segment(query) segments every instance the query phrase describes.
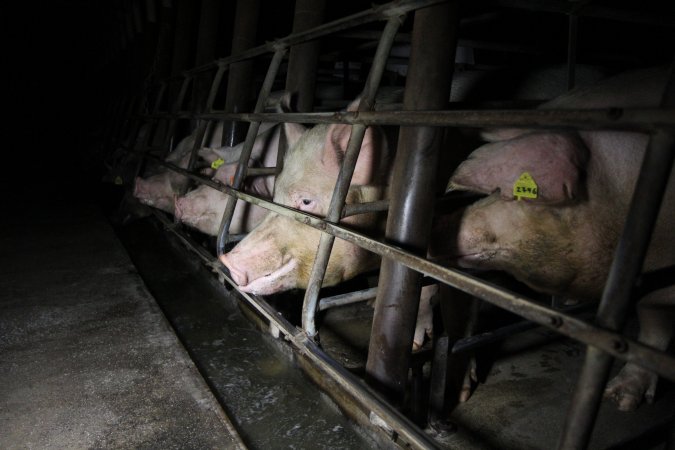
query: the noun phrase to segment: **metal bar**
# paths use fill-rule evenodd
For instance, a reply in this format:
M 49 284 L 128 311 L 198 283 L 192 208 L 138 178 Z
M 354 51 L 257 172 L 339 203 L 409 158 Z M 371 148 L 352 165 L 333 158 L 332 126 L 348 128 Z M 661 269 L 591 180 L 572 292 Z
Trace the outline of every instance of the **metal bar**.
M 415 255 L 397 246 L 388 244 L 336 224 L 329 223 L 320 218 L 243 192 L 221 184 L 201 175 L 197 175 L 152 155 L 145 155 L 161 165 L 217 190 L 282 215 L 360 246 L 376 254 L 394 259 L 430 277 L 463 291 L 522 317 L 584 343 L 594 345 L 620 359 L 642 365 L 647 368 L 664 377 L 675 381 L 675 358 L 629 339 L 619 334 L 585 322 L 572 316 L 542 305 L 522 296 L 486 282 L 469 274 L 455 269 L 449 268 Z
M 244 121 L 310 123 L 341 123 L 345 124 L 456 127 L 494 127 L 551 128 L 601 129 L 644 131 L 654 131 L 660 128 L 675 126 L 675 108 L 604 108 L 606 109 L 534 110 L 461 110 L 439 111 L 370 111 L 346 112 L 284 113 L 224 113 L 192 114 L 182 113 L 175 115 L 180 118 L 233 119 Z M 158 114 L 156 118 L 163 118 L 167 114 Z
M 165 157 L 173 150 L 171 144 L 174 137 L 179 113 L 183 104 L 187 92 L 191 77 L 186 75 L 182 81 L 180 90 L 176 99 L 172 107 L 173 114 L 171 116 L 165 137 L 163 145 L 164 150 L 163 157 Z
M 381 266 L 366 368 L 366 380 L 393 395 L 397 402 L 402 401 L 407 385 L 413 339 L 421 289 L 421 273 L 388 258 L 383 258 Z M 434 207 L 434 196 L 443 129 L 429 127 L 401 127 L 393 170 L 389 213 L 387 217 L 385 240 L 404 247 L 411 252 L 426 256 Z M 404 98 L 404 110 L 439 110 L 445 108 L 449 98 L 457 36 L 459 27 L 459 2 L 453 1 L 416 11 L 412 34 L 411 53 Z
M 302 326 L 309 337 L 314 338 L 317 332 L 314 320 L 317 308 L 319 294 L 334 241 L 334 236 L 322 234 L 303 302 L 302 319 Z M 337 223 L 340 219 L 366 129 L 366 125 L 353 125 L 342 165 L 335 186 L 325 221 Z M 371 109 L 375 102 L 375 97 L 394 39 L 404 17 L 397 16 L 389 19 L 386 24 L 376 51 L 371 69 L 365 84 L 358 110 L 363 111 Z
M 248 169 L 248 163 L 261 122 L 252 122 L 249 128 L 234 178 L 232 186 L 238 190 L 242 185 Z M 279 49 L 275 53 L 270 64 L 255 107 L 255 112 L 263 111 L 264 107 L 271 90 L 279 68 L 287 49 Z M 237 200 L 237 198 L 230 196 L 227 201 L 224 213 L 222 217 L 217 239 L 217 256 L 222 255 L 228 242 L 228 236 L 229 230 Z
M 389 200 L 380 200 L 378 201 L 364 203 L 348 204 L 344 206 L 342 217 L 347 217 L 355 215 L 369 213 L 387 211 L 389 207 Z
M 297 93 L 296 110 L 301 112 L 312 111 L 316 81 L 316 75 L 319 57 L 319 42 L 315 40 L 293 46 L 290 50 L 286 82 L 286 90 Z M 323 22 L 326 0 L 296 0 L 292 34 L 316 27 Z
M 337 295 L 321 299 L 319 302 L 318 310 L 321 311 L 331 308 L 361 302 L 376 298 L 377 289 L 376 287 L 349 293 Z
M 236 61 L 229 65 L 229 71 L 226 92 L 225 106 L 224 110 L 228 112 L 235 112 L 250 111 L 253 101 L 251 94 L 254 62 L 252 59 Z M 249 49 L 255 45 L 260 7 L 260 0 L 237 0 L 236 4 L 234 26 L 232 40 L 231 54 L 239 54 Z M 246 124 L 235 121 L 224 121 L 221 144 L 232 147 L 240 143 L 246 137 Z M 225 66 L 221 62 L 220 66 Z
M 632 289 L 641 271 L 675 158 L 675 133 L 657 132 L 651 138 L 646 150 L 626 221 L 613 261 L 597 314 L 596 321 L 598 326 L 608 330 L 622 330 L 631 302 Z M 586 351 L 584 362 L 574 394 L 572 398 L 561 436 L 559 449 L 585 448 L 589 442 L 598 412 L 604 388 L 608 379 L 613 358 L 597 346 L 589 345 Z M 663 95 L 662 106 L 675 106 L 675 63 L 671 68 L 670 78 Z M 675 377 L 675 368 L 670 376 Z

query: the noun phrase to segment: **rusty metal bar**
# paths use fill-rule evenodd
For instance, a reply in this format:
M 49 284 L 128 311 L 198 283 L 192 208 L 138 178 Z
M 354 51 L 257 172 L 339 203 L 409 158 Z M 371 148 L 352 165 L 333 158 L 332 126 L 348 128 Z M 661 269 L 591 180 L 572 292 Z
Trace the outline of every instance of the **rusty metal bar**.
M 327 234 L 322 234 L 303 302 L 302 321 L 302 327 L 310 338 L 314 338 L 317 332 L 314 320 L 318 304 L 318 299 L 334 241 L 334 237 Z M 336 223 L 340 220 L 366 128 L 366 125 L 353 125 L 342 165 L 335 186 L 326 218 L 326 221 Z M 397 16 L 389 19 L 386 24 L 374 57 L 374 61 L 365 84 L 358 110 L 363 111 L 371 109 L 375 102 L 375 96 L 396 34 L 405 16 Z
M 264 199 L 221 184 L 201 175 L 197 175 L 152 155 L 145 155 L 161 165 L 217 190 L 282 215 L 360 246 L 376 254 L 398 260 L 408 266 L 430 277 L 454 287 L 545 327 L 584 343 L 594 345 L 619 359 L 640 364 L 664 377 L 675 381 L 675 358 L 632 340 L 626 338 L 622 335 L 585 322 L 577 318 L 537 303 L 529 299 L 458 270 L 449 268 L 415 255 L 397 246 L 385 243 L 339 225 L 327 222 L 320 218 Z
M 286 91 L 297 93 L 296 110 L 301 112 L 312 111 L 316 81 L 316 74 L 319 57 L 319 41 L 314 40 L 293 46 L 290 50 L 286 82 Z M 326 0 L 296 0 L 292 34 L 316 27 L 323 22 Z
M 337 295 L 321 299 L 319 302 L 318 310 L 321 311 L 331 308 L 361 302 L 375 298 L 377 293 L 377 288 L 371 288 L 344 294 Z
M 249 111 L 252 105 L 251 90 L 254 60 L 241 60 L 229 64 L 229 70 L 224 111 L 231 112 L 238 112 Z M 255 45 L 260 7 L 260 0 L 237 0 L 236 4 L 234 26 L 232 40 L 231 55 L 241 54 Z M 221 145 L 234 146 L 241 142 L 246 137 L 246 124 L 238 121 L 224 121 Z M 218 66 L 224 66 L 221 62 Z
M 402 400 L 407 384 L 413 338 L 420 296 L 422 274 L 389 258 L 382 259 L 366 368 L 367 381 L 395 397 L 397 403 Z M 420 255 L 426 255 L 428 245 L 434 206 L 434 194 L 443 130 L 431 127 L 401 127 L 393 170 L 390 205 L 385 235 L 385 240 Z M 438 110 L 446 108 L 449 95 L 459 23 L 459 2 L 453 1 L 416 11 L 413 26 L 410 63 L 405 87 L 404 110 Z
M 248 169 L 248 163 L 261 122 L 252 122 L 249 128 L 234 178 L 232 186 L 238 190 L 242 185 Z M 264 110 L 265 104 L 270 93 L 279 68 L 286 52 L 285 47 L 276 51 L 271 61 L 255 107 L 255 113 Z M 218 234 L 216 247 L 218 257 L 225 252 L 225 248 L 228 243 L 228 237 L 229 229 L 237 200 L 236 197 L 230 196 L 227 201 L 224 213 L 221 222 Z
M 641 271 L 675 158 L 675 134 L 671 132 L 657 132 L 651 138 L 646 150 L 626 221 L 614 258 L 596 317 L 596 324 L 604 329 L 615 331 L 623 328 L 631 303 L 632 290 Z M 575 449 L 587 447 L 594 426 L 603 392 L 613 360 L 612 356 L 597 346 L 589 345 L 586 351 L 584 362 L 574 394 L 571 401 L 559 443 L 559 449 Z M 675 106 L 675 63 L 671 68 L 670 77 L 663 96 L 662 106 Z M 670 376 L 675 378 L 675 368 Z
M 342 123 L 346 124 L 457 127 L 493 127 L 552 128 L 601 129 L 615 130 L 652 131 L 675 126 L 675 108 L 603 108 L 605 109 L 525 110 L 462 110 L 440 111 L 381 111 L 290 113 L 247 113 L 239 114 L 227 113 L 191 114 L 181 113 L 176 116 L 181 118 L 232 119 L 245 121 L 311 123 Z M 158 114 L 156 118 L 162 118 L 167 114 Z

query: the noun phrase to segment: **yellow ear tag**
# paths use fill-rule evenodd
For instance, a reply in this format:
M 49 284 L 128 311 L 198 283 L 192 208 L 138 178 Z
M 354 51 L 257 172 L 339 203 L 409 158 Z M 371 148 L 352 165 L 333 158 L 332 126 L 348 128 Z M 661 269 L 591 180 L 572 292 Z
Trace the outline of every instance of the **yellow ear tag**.
M 217 169 L 224 164 L 224 160 L 220 158 L 211 163 L 211 168 L 216 169 Z
M 516 181 L 513 186 L 513 194 L 515 198 L 519 201 L 523 198 L 537 199 L 538 193 L 538 189 L 537 185 L 531 176 L 528 172 L 523 172 L 520 176 Z
M 115 185 L 121 185 L 123 184 L 123 180 L 119 175 L 115 177 L 114 182 Z

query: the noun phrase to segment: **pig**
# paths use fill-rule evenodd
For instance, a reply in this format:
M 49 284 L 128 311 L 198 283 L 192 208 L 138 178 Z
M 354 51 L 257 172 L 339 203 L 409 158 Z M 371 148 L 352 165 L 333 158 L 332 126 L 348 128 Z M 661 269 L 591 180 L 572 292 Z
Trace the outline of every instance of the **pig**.
M 204 184 L 182 196 L 175 198 L 175 219 L 208 235 L 217 236 L 227 200 L 227 195 Z M 261 124 L 262 132 L 256 137 L 249 162 L 249 166 L 275 167 L 277 159 L 280 127 L 272 124 Z M 241 201 L 237 201 L 229 232 L 235 234 L 248 232 L 258 225 L 267 214 L 266 209 Z M 244 143 L 232 147 L 223 147 L 211 150 L 224 162 L 212 174 L 212 179 L 226 185 L 231 185 Z M 274 189 L 274 175 L 247 178 L 242 189 L 248 193 L 271 200 Z
M 452 215 L 441 219 L 434 225 L 432 256 L 450 258 L 458 267 L 506 271 L 538 292 L 582 300 L 600 299 L 627 212 L 649 136 L 638 132 L 612 131 L 561 131 L 500 129 L 485 132 L 488 143 L 477 149 L 456 170 L 449 181 L 449 189 L 473 191 L 488 196 Z M 664 69 L 649 69 L 620 75 L 588 88 L 576 90 L 544 104 L 541 108 L 573 109 L 619 107 L 658 107 L 668 74 Z M 675 285 L 648 293 L 639 303 L 640 342 L 665 351 L 671 341 L 675 319 Z M 675 264 L 675 180 L 671 171 L 670 179 L 643 269 L 648 272 Z M 642 400 L 653 401 L 657 375 L 629 362 L 607 386 L 605 396 L 614 400 L 620 410 L 633 410 Z M 537 186 L 537 195 L 514 198 L 526 171 Z
M 243 292 L 266 295 L 294 288 L 306 289 L 321 233 L 319 231 L 286 217 L 271 213 L 230 252 L 219 257 Z M 326 216 L 333 189 L 350 135 L 351 127 L 343 124 L 320 124 L 307 131 L 296 124 L 286 123 L 285 128 L 289 149 L 285 156 L 283 169 L 277 176 L 273 201 L 318 216 Z M 386 137 L 380 128 L 370 126 L 366 132 L 347 197 L 347 203 L 358 203 L 378 200 L 384 198 L 390 161 Z M 336 239 L 324 282 L 324 286 L 332 286 L 378 266 L 378 260 L 375 255 L 345 241 Z M 373 213 L 346 218 L 342 222 L 355 229 L 372 229 L 377 217 Z M 350 111 L 357 108 L 356 102 L 350 106 Z
M 163 169 L 158 173 L 146 178 L 137 177 L 134 184 L 133 194 L 141 203 L 174 214 L 174 196 L 188 188 L 190 179 L 183 175 L 168 169 Z M 196 134 L 191 134 L 180 141 L 167 157 L 166 161 L 174 164 L 184 169 L 188 167 L 192 149 L 195 143 Z M 223 123 L 218 122 L 210 137 L 206 139 L 206 145 L 221 144 Z M 208 149 L 201 149 L 198 155 L 210 164 L 217 159 L 217 155 Z

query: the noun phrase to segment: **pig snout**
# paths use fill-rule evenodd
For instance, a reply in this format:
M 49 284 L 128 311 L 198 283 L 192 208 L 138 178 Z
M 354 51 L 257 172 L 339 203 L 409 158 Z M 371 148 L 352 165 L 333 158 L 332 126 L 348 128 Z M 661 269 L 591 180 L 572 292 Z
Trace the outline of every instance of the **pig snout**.
M 239 267 L 235 258 L 228 253 L 220 256 L 220 260 L 225 266 L 228 270 L 233 281 L 239 286 L 246 286 L 248 283 L 248 276 L 246 272 L 243 268 Z

